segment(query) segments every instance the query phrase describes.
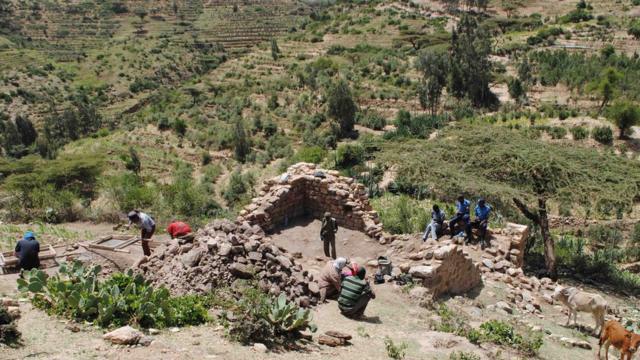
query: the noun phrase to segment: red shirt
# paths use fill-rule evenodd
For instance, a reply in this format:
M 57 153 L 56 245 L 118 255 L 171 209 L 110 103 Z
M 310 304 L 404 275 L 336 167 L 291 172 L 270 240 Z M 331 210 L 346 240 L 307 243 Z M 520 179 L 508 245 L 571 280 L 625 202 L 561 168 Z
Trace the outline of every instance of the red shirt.
M 192 231 L 189 225 L 183 222 L 172 222 L 167 229 L 167 231 L 171 236 L 173 238 L 180 237 L 192 232 Z

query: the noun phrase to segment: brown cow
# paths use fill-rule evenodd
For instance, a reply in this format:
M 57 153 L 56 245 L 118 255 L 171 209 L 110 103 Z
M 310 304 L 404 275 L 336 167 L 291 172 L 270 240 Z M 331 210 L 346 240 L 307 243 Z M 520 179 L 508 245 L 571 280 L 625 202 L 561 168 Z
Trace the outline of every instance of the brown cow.
M 632 356 L 634 355 L 640 344 L 640 335 L 636 334 L 625 329 L 619 322 L 612 320 L 606 322 L 601 333 L 599 344 L 598 358 L 600 359 L 601 350 L 603 343 L 605 346 L 605 359 L 608 360 L 608 356 L 609 346 L 612 345 L 620 351 L 620 360 L 631 360 Z

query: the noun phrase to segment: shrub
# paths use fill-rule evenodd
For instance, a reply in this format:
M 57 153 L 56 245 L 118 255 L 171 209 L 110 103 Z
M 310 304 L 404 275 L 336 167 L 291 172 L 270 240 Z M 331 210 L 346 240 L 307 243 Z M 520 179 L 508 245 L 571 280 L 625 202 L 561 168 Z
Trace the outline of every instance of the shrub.
M 148 90 L 152 90 L 157 89 L 160 85 L 155 81 L 150 79 L 144 78 L 136 78 L 129 86 L 129 90 L 134 93 L 142 92 L 143 91 Z
M 316 332 L 316 326 L 311 323 L 312 317 L 310 310 L 300 308 L 292 302 L 287 301 L 285 294 L 281 294 L 277 299 L 273 299 L 254 286 L 248 286 L 241 289 L 237 301 L 226 304 L 226 308 L 223 312 L 221 318 L 226 331 L 226 335 L 232 340 L 244 344 L 248 344 L 257 342 L 264 343 L 270 346 L 277 345 L 282 345 L 300 338 L 300 332 L 308 329 L 312 332 Z
M 305 162 L 318 164 L 326 157 L 327 151 L 323 148 L 319 146 L 312 146 L 308 147 L 302 147 L 293 157 L 293 162 Z
M 363 112 L 365 113 L 359 112 L 356 117 L 356 122 L 361 125 L 368 128 L 376 130 L 382 130 L 386 125 L 386 119 L 378 113 L 374 112 Z
M 591 241 L 593 246 L 600 246 L 617 247 L 621 243 L 623 239 L 623 235 L 621 231 L 617 228 L 612 226 L 595 224 L 590 226 L 587 231 L 587 236 Z
M 172 127 L 173 129 L 179 137 L 184 137 L 186 133 L 187 129 L 187 125 L 185 121 L 182 119 L 177 119 L 173 122 Z
M 390 139 L 398 137 L 407 137 L 428 138 L 433 131 L 442 127 L 446 123 L 446 119 L 444 116 L 432 115 L 426 115 L 412 116 L 407 110 L 402 110 L 398 112 L 395 120 L 396 130 L 392 132 L 385 133 L 385 138 Z
M 397 346 L 392 339 L 388 337 L 385 337 L 384 342 L 386 351 L 389 358 L 396 360 L 400 360 L 405 358 L 406 354 L 406 350 L 409 345 L 403 342 Z
M 635 244 L 640 244 L 640 222 L 639 222 L 635 224 L 631 235 L 631 241 Z
M 479 327 L 484 341 L 488 341 L 497 344 L 512 347 L 517 349 L 528 355 L 536 355 L 543 344 L 542 334 L 536 333 L 526 338 L 516 332 L 512 326 L 502 321 L 495 320 L 491 320 L 484 323 Z
M 570 130 L 574 140 L 582 140 L 587 138 L 589 134 L 589 132 L 587 128 L 580 126 L 575 126 L 577 127 L 572 127 Z
M 225 200 L 230 205 L 240 204 L 249 200 L 248 196 L 254 181 L 253 177 L 249 174 L 243 175 L 240 169 L 236 169 L 230 176 L 229 182 L 222 195 Z
M 593 127 L 591 134 L 592 138 L 598 142 L 605 145 L 611 145 L 613 142 L 613 133 L 610 127 L 606 126 L 599 126 L 594 128 Z
M 124 174 L 108 177 L 104 179 L 101 186 L 108 198 L 114 202 L 119 211 L 128 211 L 137 208 L 143 208 L 151 206 L 157 198 L 157 190 L 151 186 L 145 184 L 140 177 L 132 173 L 124 173 Z
M 552 138 L 555 139 L 563 139 L 566 135 L 567 134 L 567 130 L 563 127 L 559 127 L 553 126 L 555 127 L 549 127 L 547 131 Z
M 480 360 L 481 358 L 477 355 L 470 353 L 461 351 L 459 352 L 452 352 L 449 357 L 449 360 Z
M 98 279 L 98 274 L 102 271 L 100 266 L 85 267 L 77 261 L 70 265 L 65 263 L 60 266 L 59 273 L 51 276 L 40 270 L 34 269 L 25 273 L 25 279 L 17 279 L 19 291 L 33 294 L 32 302 L 35 306 L 52 314 L 63 316 L 78 321 L 88 321 L 104 328 L 122 326 L 127 324 L 145 327 L 157 327 L 195 325 L 206 322 L 208 318 L 206 309 L 196 296 L 171 298 L 166 288 L 154 288 L 138 274 L 134 276 L 131 269 L 126 274 L 116 273 L 103 282 Z
M 335 159 L 336 167 L 341 168 L 348 168 L 360 164 L 364 161 L 365 152 L 363 147 L 359 144 L 342 144 L 337 147 L 336 153 L 336 157 Z

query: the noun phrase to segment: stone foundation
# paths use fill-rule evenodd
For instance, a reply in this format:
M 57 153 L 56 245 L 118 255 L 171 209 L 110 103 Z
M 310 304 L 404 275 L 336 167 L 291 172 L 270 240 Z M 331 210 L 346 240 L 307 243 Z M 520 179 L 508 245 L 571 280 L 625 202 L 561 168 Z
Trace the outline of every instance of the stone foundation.
M 290 167 L 285 174 L 265 182 L 256 198 L 239 213 L 238 222 L 246 221 L 252 225 L 258 225 L 266 231 L 271 231 L 278 227 L 285 226 L 296 217 L 309 216 L 316 218 L 321 218 L 324 212 L 330 212 L 337 221 L 338 225 L 349 229 L 361 231 L 373 238 L 379 239 L 382 235 L 382 227 L 379 221 L 378 215 L 370 206 L 366 190 L 362 184 L 356 183 L 353 179 L 341 176 L 337 171 L 330 171 L 317 168 L 315 164 L 300 163 Z

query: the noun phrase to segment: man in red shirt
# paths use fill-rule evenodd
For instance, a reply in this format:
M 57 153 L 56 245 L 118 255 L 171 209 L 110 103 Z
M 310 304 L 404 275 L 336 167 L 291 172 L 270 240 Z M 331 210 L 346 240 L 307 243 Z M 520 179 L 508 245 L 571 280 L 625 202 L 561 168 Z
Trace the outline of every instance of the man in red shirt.
M 185 240 L 189 237 L 193 238 L 192 233 L 191 235 L 192 230 L 189 225 L 183 222 L 173 220 L 166 230 L 170 235 L 172 239 L 180 238 Z

